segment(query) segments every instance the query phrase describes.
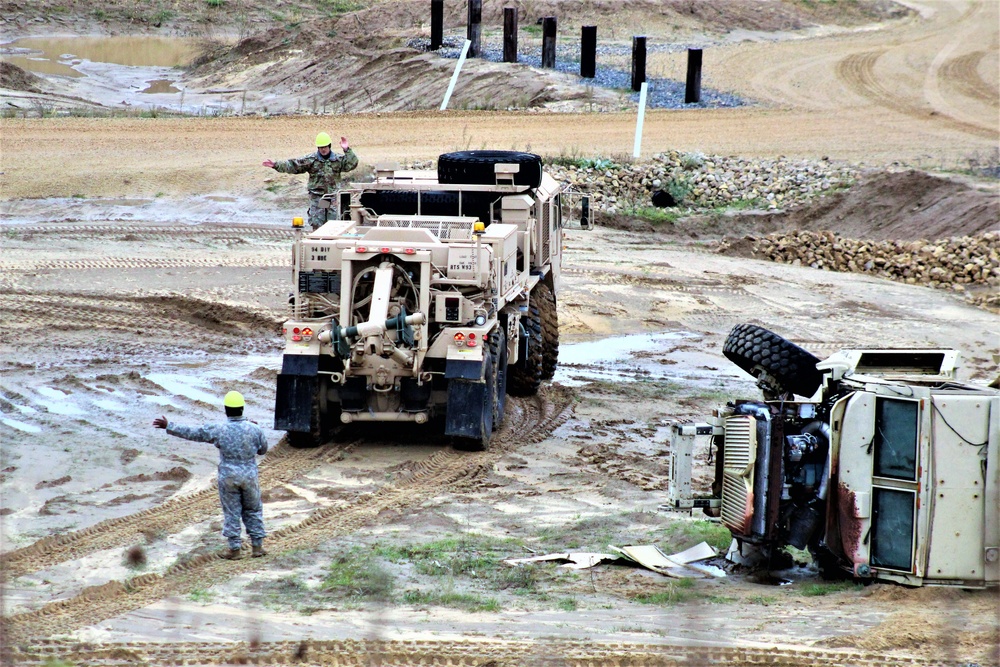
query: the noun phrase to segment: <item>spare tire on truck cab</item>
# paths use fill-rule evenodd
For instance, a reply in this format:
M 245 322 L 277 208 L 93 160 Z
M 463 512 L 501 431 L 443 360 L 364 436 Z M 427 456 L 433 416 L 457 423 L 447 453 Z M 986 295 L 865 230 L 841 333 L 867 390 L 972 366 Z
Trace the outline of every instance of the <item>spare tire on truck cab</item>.
M 495 185 L 497 180 L 494 168 L 496 164 L 518 164 L 520 169 L 514 176 L 514 184 L 538 188 L 542 179 L 542 161 L 540 156 L 530 153 L 515 151 L 489 150 L 468 150 L 441 154 L 438 159 L 438 181 L 443 184 L 472 184 Z

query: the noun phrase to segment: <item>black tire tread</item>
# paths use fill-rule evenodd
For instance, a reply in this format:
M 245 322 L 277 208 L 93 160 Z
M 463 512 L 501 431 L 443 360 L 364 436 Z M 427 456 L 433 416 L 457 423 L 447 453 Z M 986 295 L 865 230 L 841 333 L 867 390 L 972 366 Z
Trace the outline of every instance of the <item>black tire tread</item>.
M 531 305 L 527 315 L 521 317 L 521 321 L 527 332 L 528 336 L 527 354 L 525 359 L 520 359 L 517 364 L 510 367 L 507 389 L 509 394 L 523 397 L 536 395 L 542 380 L 543 364 L 541 323 L 537 306 Z
M 751 374 L 755 367 L 761 366 L 787 390 L 794 394 L 806 397 L 812 396 L 819 387 L 822 380 L 822 373 L 815 368 L 819 359 L 804 349 L 768 330 L 754 324 L 740 324 L 735 326 L 727 337 L 723 349 L 724 355 L 742 369 Z
M 520 171 L 514 175 L 514 184 L 532 187 L 539 187 L 542 177 L 542 158 L 535 154 L 517 151 L 487 150 L 470 150 L 441 154 L 438 159 L 438 181 L 443 184 L 479 184 L 492 185 L 497 183 L 493 165 L 501 163 L 511 163 L 520 165 Z
M 542 343 L 542 380 L 549 380 L 553 378 L 558 363 L 559 335 L 557 307 L 555 295 L 546 283 L 539 283 L 532 293 L 532 297 L 537 305 L 541 323 Z

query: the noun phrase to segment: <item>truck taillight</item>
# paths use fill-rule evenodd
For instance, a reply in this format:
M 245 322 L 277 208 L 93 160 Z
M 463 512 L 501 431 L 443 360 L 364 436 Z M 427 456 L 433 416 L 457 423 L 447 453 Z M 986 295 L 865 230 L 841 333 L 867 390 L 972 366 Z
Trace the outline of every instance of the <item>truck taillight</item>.
M 310 328 L 304 328 L 302 331 L 302 336 L 303 340 L 310 341 L 313 335 L 313 330 Z
M 387 247 L 381 247 L 380 250 L 381 253 L 386 254 L 391 252 L 391 248 Z
M 293 328 L 293 334 L 300 334 L 300 330 L 298 327 L 294 327 L 296 328 Z
M 404 251 L 405 254 L 410 255 L 414 255 L 416 251 L 414 248 L 406 248 Z
M 464 336 L 465 335 L 460 332 L 454 335 L 454 341 L 458 347 L 462 346 L 464 342 Z
M 363 253 L 367 252 L 367 247 L 365 246 L 357 246 L 355 250 L 359 253 Z

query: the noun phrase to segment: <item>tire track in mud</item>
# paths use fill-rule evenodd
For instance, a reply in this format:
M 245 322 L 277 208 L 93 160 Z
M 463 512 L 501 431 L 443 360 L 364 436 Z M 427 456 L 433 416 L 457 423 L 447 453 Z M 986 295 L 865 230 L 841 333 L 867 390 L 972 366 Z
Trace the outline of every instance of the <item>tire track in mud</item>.
M 110 667 L 140 664 L 177 665 L 305 665 L 340 667 L 368 667 L 372 665 L 418 667 L 447 665 L 451 667 L 529 667 L 535 665 L 558 665 L 568 667 L 596 667 L 610 665 L 621 667 L 669 667 L 695 665 L 725 665 L 736 667 L 765 664 L 792 667 L 833 666 L 882 667 L 886 665 L 929 667 L 941 663 L 915 658 L 888 658 L 881 654 L 833 650 L 730 646 L 691 646 L 667 643 L 645 643 L 557 640 L 473 639 L 447 640 L 404 640 L 346 639 L 261 642 L 248 645 L 242 642 L 163 642 L 83 643 L 60 640 L 43 640 L 28 649 L 8 648 L 9 662 L 20 665 L 42 665 L 57 659 L 96 661 Z
M 492 468 L 496 461 L 519 444 L 540 442 L 569 418 L 574 399 L 567 389 L 547 387 L 533 399 L 511 400 L 503 429 L 496 434 L 488 451 L 474 453 L 460 452 L 450 448 L 439 450 L 423 460 L 410 462 L 408 471 L 397 480 L 346 505 L 316 509 L 299 523 L 275 530 L 268 537 L 269 547 L 275 552 L 312 548 L 339 535 L 347 534 L 372 523 L 382 511 L 418 505 L 445 491 L 456 491 L 474 488 L 482 474 Z M 150 573 L 124 581 L 115 580 L 85 589 L 75 597 L 51 602 L 38 609 L 7 617 L 5 629 L 9 641 L 22 641 L 65 633 L 148 605 L 171 595 L 179 595 L 265 567 L 267 563 L 247 558 L 236 561 L 223 560 L 217 554 L 203 554 L 173 565 L 162 574 Z
M 291 262 L 286 251 L 271 257 L 256 255 L 240 257 L 218 253 L 208 258 L 144 258 L 124 256 L 77 260 L 59 259 L 32 259 L 0 261 L 0 271 L 72 270 L 123 269 L 220 268 L 272 268 L 291 267 Z
M 742 287 L 721 285 L 716 282 L 701 284 L 679 284 L 676 278 L 661 274 L 649 273 L 634 273 L 604 269 L 596 269 L 583 268 L 579 269 L 564 269 L 560 272 L 564 275 L 578 275 L 594 279 L 594 282 L 601 284 L 620 284 L 650 287 L 663 291 L 693 293 L 723 293 L 744 296 L 751 295 L 748 291 Z
M 45 538 L 25 547 L 0 555 L 0 566 L 8 577 L 15 577 L 34 572 L 105 549 L 128 546 L 145 532 L 156 533 L 162 531 L 172 534 L 218 513 L 218 495 L 213 478 L 208 487 L 196 492 L 171 499 L 160 505 L 129 515 L 106 520 L 84 529 Z M 321 464 L 338 460 L 355 446 L 358 442 L 315 449 L 294 449 L 283 440 L 270 451 L 259 467 L 262 492 L 276 487 Z
M 982 101 L 995 106 L 1000 102 L 1000 88 L 988 82 L 980 76 L 978 69 L 980 62 L 989 54 L 985 51 L 975 51 L 947 61 L 942 67 L 939 74 L 946 82 L 964 96 Z
M 9 291 L 0 295 L 0 312 L 4 317 L 9 332 L 16 331 L 35 332 L 41 328 L 56 327 L 61 330 L 76 328 L 91 328 L 132 332 L 137 330 L 154 331 L 160 334 L 198 336 L 208 328 L 215 333 L 241 337 L 247 328 L 263 331 L 278 331 L 280 317 L 270 312 L 233 305 L 226 305 L 176 294 L 153 296 L 116 296 L 69 293 Z
M 32 239 L 40 235 L 49 240 L 61 238 L 84 239 L 106 239 L 146 241 L 155 240 L 174 240 L 178 237 L 210 236 L 217 239 L 245 240 L 249 238 L 284 240 L 291 240 L 295 233 L 292 229 L 274 228 L 249 225 L 226 225 L 201 224 L 177 226 L 134 225 L 57 225 L 5 226 L 5 232 L 19 239 Z M 134 235 L 136 239 L 123 239 L 122 236 Z
M 879 59 L 888 52 L 889 48 L 885 48 L 852 54 L 837 62 L 835 69 L 836 76 L 853 91 L 877 105 L 916 119 L 937 123 L 977 136 L 992 139 L 998 135 L 995 127 L 987 127 L 961 120 L 930 106 L 922 106 L 918 103 L 892 92 L 881 81 L 875 72 L 875 67 Z M 939 33 L 965 22 L 973 21 L 982 8 L 973 3 L 963 14 L 953 21 L 948 22 Z M 963 70 L 962 76 L 967 76 L 968 72 Z M 937 76 L 941 76 L 941 72 L 937 71 Z

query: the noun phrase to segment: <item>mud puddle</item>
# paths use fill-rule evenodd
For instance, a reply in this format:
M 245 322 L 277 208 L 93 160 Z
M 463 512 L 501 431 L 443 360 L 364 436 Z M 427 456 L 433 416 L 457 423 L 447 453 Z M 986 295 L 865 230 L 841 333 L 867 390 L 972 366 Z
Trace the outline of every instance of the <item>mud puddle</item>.
M 227 95 L 189 90 L 183 82 L 184 67 L 199 54 L 198 40 L 190 38 L 154 36 L 58 36 L 49 38 L 22 38 L 0 45 L 0 58 L 46 79 L 58 81 L 68 89 L 69 94 L 107 107 L 126 109 L 133 107 L 201 115 L 209 115 L 236 110 L 231 90 Z

